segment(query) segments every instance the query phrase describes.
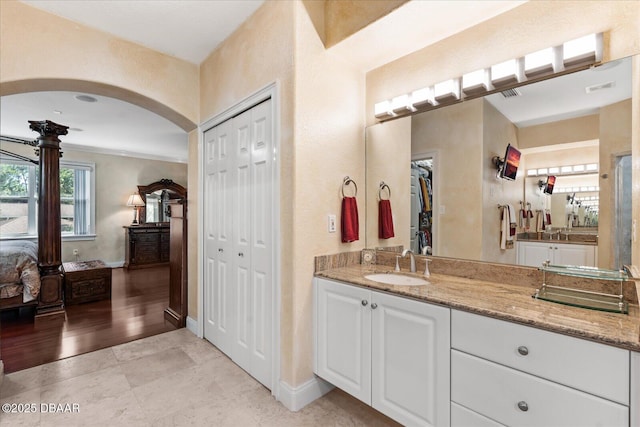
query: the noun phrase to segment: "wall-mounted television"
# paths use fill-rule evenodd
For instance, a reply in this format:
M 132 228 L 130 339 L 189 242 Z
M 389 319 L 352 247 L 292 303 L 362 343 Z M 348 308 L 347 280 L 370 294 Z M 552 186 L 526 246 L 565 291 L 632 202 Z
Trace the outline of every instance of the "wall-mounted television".
M 551 195 L 553 193 L 554 185 L 555 185 L 556 177 L 554 176 L 547 176 L 546 182 L 544 186 L 544 193 Z
M 508 143 L 506 150 L 503 164 L 498 177 L 510 180 L 515 180 L 516 178 L 517 172 L 519 165 L 521 154 L 519 150 L 509 144 Z

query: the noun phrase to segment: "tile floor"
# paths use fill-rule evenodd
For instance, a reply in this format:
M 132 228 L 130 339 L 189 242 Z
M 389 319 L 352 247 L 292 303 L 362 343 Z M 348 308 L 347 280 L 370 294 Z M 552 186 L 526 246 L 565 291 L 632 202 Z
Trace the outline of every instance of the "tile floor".
M 336 389 L 296 413 L 289 411 L 272 397 L 269 391 L 247 374 L 207 341 L 199 339 L 186 329 L 181 329 L 5 375 L 0 391 L 0 404 L 34 404 L 38 410 L 34 413 L 0 413 L 0 426 L 253 426 L 396 426 L 396 423 L 341 391 Z M 79 412 L 62 413 L 42 410 L 42 404 L 59 404 L 77 405 Z

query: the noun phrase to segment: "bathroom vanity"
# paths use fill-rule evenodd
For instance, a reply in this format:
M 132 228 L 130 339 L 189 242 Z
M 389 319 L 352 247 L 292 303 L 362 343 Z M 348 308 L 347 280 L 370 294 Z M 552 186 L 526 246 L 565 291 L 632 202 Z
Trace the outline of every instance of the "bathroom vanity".
M 552 240 L 542 240 L 538 241 L 528 240 L 528 241 L 516 241 L 516 255 L 518 264 L 523 265 L 537 267 L 548 260 L 552 264 L 589 266 L 594 267 L 597 265 L 597 243 L 580 243 Z
M 367 280 L 365 276 L 394 270 L 389 265 L 357 264 L 317 271 L 314 286 L 314 371 L 319 377 L 340 388 L 404 425 L 427 426 L 483 426 L 524 425 L 585 426 L 634 426 L 640 424 L 640 320 L 635 283 L 631 280 L 633 300 L 627 314 L 601 312 L 534 299 L 532 283 L 538 272 L 532 268 L 476 263 L 460 270 L 477 271 L 478 279 L 436 273 L 425 279 L 430 283 L 419 286 L 398 286 Z M 493 280 L 486 280 L 493 270 Z

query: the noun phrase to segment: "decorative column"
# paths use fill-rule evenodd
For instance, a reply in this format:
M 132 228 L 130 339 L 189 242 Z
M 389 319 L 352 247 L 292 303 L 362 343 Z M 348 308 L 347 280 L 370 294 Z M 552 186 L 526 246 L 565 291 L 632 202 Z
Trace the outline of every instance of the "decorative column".
M 39 161 L 38 216 L 38 266 L 40 271 L 41 283 L 39 302 L 37 309 L 36 317 L 59 315 L 64 315 L 63 284 L 63 279 L 61 255 L 61 227 L 59 161 L 61 155 L 58 136 L 67 134 L 68 127 L 47 120 L 45 121 L 29 121 L 31 130 L 38 132 L 40 136 L 38 140 Z

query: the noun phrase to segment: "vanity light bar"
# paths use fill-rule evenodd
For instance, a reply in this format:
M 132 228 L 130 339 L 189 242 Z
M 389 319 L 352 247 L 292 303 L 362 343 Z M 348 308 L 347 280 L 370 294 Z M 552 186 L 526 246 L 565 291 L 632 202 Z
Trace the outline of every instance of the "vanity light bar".
M 383 121 L 415 113 L 473 97 L 522 85 L 529 80 L 549 77 L 556 74 L 591 65 L 601 62 L 603 55 L 603 33 L 597 33 L 566 42 L 561 45 L 540 50 L 515 59 L 511 59 L 492 66 L 465 74 L 461 77 L 450 79 L 425 88 L 415 90 L 407 94 L 397 96 L 389 100 L 380 101 L 374 105 L 374 114 L 376 119 Z
M 600 191 L 599 186 L 590 186 L 586 187 L 582 186 L 584 187 L 557 187 L 554 189 L 554 193 L 570 193 L 591 192 L 598 192 Z M 596 197 L 595 195 L 596 199 L 590 199 L 593 200 L 597 200 L 597 195 Z
M 554 175 L 571 175 L 589 173 L 593 173 L 598 172 L 599 167 L 597 163 L 586 164 L 572 165 L 552 167 L 547 168 L 529 169 L 527 171 L 527 176 L 533 177 L 551 174 Z

